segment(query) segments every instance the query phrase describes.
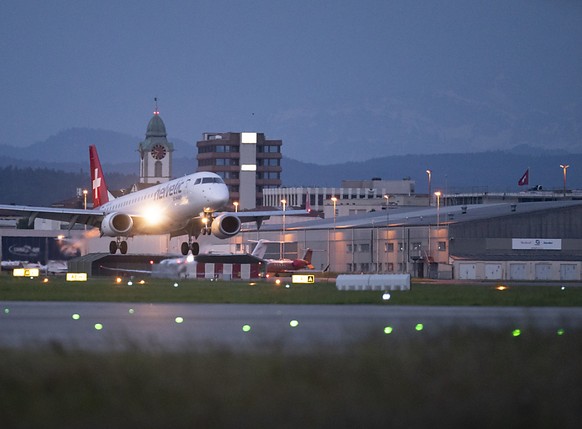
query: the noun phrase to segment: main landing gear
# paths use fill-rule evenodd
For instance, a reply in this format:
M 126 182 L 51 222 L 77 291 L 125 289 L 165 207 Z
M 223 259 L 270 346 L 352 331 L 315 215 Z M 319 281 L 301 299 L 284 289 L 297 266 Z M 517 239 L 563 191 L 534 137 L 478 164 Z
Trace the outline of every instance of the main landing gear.
M 189 251 L 191 251 L 194 256 L 198 255 L 199 253 L 199 244 L 196 242 L 192 242 L 190 238 L 188 242 L 183 242 L 181 245 L 181 252 L 184 256 L 188 255 Z
M 127 241 L 123 241 L 119 238 L 115 241 L 111 241 L 109 246 L 109 250 L 111 254 L 115 254 L 119 248 L 121 254 L 125 255 L 126 254 L 128 250 L 128 246 Z

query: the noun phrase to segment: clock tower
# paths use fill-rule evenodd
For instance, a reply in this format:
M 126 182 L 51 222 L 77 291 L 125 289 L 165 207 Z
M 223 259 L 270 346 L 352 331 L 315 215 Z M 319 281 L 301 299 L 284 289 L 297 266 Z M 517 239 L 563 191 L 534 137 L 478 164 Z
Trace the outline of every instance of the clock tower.
M 172 165 L 172 152 L 174 151 L 173 144 L 167 140 L 166 128 L 160 116 L 156 105 L 153 117 L 150 120 L 147 128 L 145 140 L 139 143 L 138 151 L 140 155 L 140 183 L 147 184 L 155 184 L 169 181 L 172 177 L 171 171 Z

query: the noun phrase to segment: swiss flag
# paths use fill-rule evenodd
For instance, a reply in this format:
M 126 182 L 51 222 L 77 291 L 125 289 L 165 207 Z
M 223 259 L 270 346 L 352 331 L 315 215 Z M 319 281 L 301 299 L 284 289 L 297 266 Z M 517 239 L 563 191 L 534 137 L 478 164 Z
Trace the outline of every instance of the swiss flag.
M 529 181 L 529 170 L 528 168 L 519 180 L 518 183 L 519 187 L 520 186 L 528 185 Z

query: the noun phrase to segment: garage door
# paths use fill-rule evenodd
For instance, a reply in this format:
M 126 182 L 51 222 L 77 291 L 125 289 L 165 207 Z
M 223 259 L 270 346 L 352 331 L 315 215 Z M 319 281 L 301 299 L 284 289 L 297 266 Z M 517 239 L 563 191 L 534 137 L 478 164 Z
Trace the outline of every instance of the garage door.
M 471 280 L 476 279 L 476 265 L 474 264 L 470 264 L 462 263 L 464 264 L 459 264 L 459 279 L 464 279 Z
M 513 263 L 515 264 L 510 264 L 510 279 L 513 280 L 526 280 L 526 264 L 520 263 Z
M 497 263 L 493 264 L 490 263 L 485 265 L 485 278 L 488 280 L 498 280 L 502 279 L 503 272 L 502 271 L 502 265 Z
M 551 280 L 551 264 L 547 263 L 539 263 L 535 265 L 535 279 L 538 280 Z
M 560 267 L 560 280 L 579 280 L 579 277 L 576 264 L 561 264 Z

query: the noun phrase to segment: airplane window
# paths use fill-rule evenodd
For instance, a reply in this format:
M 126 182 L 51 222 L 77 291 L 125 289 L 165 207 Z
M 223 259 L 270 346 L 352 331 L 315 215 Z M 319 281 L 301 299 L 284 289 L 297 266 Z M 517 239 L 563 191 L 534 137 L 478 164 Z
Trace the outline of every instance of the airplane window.
M 195 180 L 194 185 L 200 184 L 201 183 L 201 179 L 199 178 Z

